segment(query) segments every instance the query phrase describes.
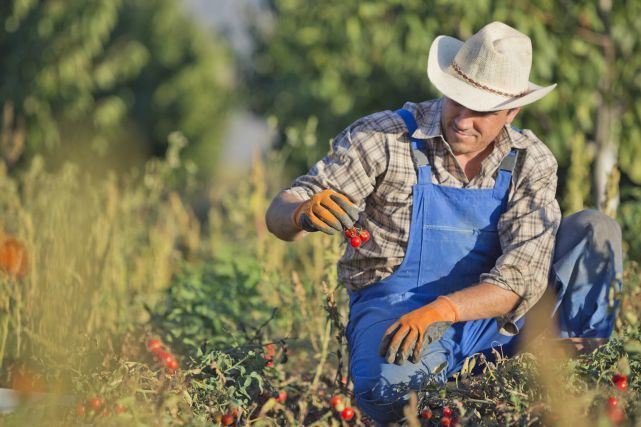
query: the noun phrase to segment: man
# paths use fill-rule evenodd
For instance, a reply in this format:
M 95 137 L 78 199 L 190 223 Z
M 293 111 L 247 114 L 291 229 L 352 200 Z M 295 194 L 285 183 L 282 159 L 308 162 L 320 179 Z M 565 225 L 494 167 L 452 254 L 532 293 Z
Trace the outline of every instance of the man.
M 429 51 L 427 76 L 444 97 L 418 104 L 406 103 L 403 110 L 379 112 L 358 120 L 335 138 L 332 152 L 275 197 L 265 216 L 269 230 L 283 240 L 293 240 L 313 231 L 337 233 L 357 223 L 371 233 L 371 239 L 357 249 L 348 246 L 338 265 L 339 279 L 346 285 L 351 302 L 347 336 L 350 349 L 350 367 L 357 404 L 379 424 L 400 420 L 409 390 L 419 390 L 429 381 L 444 381 L 461 368 L 466 357 L 501 345 L 510 354 L 529 309 L 538 301 L 550 283 L 558 298 L 555 310 L 563 337 L 609 337 L 613 328 L 613 313 L 608 307 L 607 294 L 622 269 L 620 231 L 615 221 L 595 211 L 584 211 L 562 220 L 555 197 L 557 164 L 551 152 L 531 131 L 519 131 L 510 126 L 522 107 L 547 95 L 556 85 L 541 87 L 529 82 L 531 43 L 528 37 L 501 22 L 490 23 L 465 42 L 441 35 L 435 39 Z

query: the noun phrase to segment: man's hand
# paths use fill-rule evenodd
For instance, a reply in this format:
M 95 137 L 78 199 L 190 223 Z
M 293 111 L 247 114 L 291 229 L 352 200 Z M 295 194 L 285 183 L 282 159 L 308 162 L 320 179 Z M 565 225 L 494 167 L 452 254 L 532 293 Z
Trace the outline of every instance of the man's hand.
M 407 359 L 414 363 L 420 361 L 424 345 L 440 339 L 451 324 L 460 320 L 457 308 L 447 296 L 440 296 L 433 302 L 404 315 L 387 329 L 383 336 L 379 349 L 380 355 L 386 358 L 387 362 L 402 365 Z
M 352 226 L 358 218 L 358 210 L 347 197 L 332 190 L 327 189 L 316 194 L 310 199 L 300 204 L 293 214 L 294 223 L 300 228 L 310 232 L 321 231 L 328 234 L 334 234 Z

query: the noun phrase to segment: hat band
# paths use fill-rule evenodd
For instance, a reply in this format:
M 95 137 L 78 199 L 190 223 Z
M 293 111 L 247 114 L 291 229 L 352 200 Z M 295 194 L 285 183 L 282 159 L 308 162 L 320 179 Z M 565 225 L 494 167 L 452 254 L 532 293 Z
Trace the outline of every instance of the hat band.
M 474 80 L 468 76 L 463 72 L 455 61 L 452 61 L 451 66 L 458 75 L 471 84 L 476 87 L 492 93 L 504 96 L 513 98 L 522 96 L 528 93 L 528 91 L 524 91 L 520 93 L 514 94 L 503 92 L 486 86 Z

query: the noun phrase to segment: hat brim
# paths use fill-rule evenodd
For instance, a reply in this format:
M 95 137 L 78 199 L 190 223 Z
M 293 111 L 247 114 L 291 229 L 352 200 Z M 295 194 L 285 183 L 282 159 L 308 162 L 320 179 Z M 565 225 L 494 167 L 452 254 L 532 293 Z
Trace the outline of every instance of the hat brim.
M 448 70 L 454 58 L 464 42 L 450 36 L 438 36 L 431 45 L 428 56 L 427 71 L 428 78 L 437 89 L 447 97 L 472 110 L 479 111 L 500 111 L 523 106 L 541 99 L 555 88 L 555 84 L 543 88 L 529 81 L 527 94 L 517 97 L 505 97 L 477 87 L 449 73 Z

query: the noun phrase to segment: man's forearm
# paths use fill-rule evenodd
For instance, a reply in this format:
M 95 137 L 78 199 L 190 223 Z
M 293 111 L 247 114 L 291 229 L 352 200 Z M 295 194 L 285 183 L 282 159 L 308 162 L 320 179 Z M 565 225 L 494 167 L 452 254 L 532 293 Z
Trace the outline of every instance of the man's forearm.
M 267 227 L 269 231 L 279 238 L 286 241 L 292 241 L 301 237 L 306 233 L 296 226 L 293 220 L 293 214 L 302 201 L 292 194 L 287 192 L 281 191 L 273 200 L 266 212 L 265 218 Z
M 502 316 L 510 312 L 516 307 L 520 300 L 520 296 L 513 292 L 488 283 L 480 283 L 480 284 L 458 291 L 448 296 L 455 305 L 458 311 L 460 321 L 464 321 L 491 318 Z

